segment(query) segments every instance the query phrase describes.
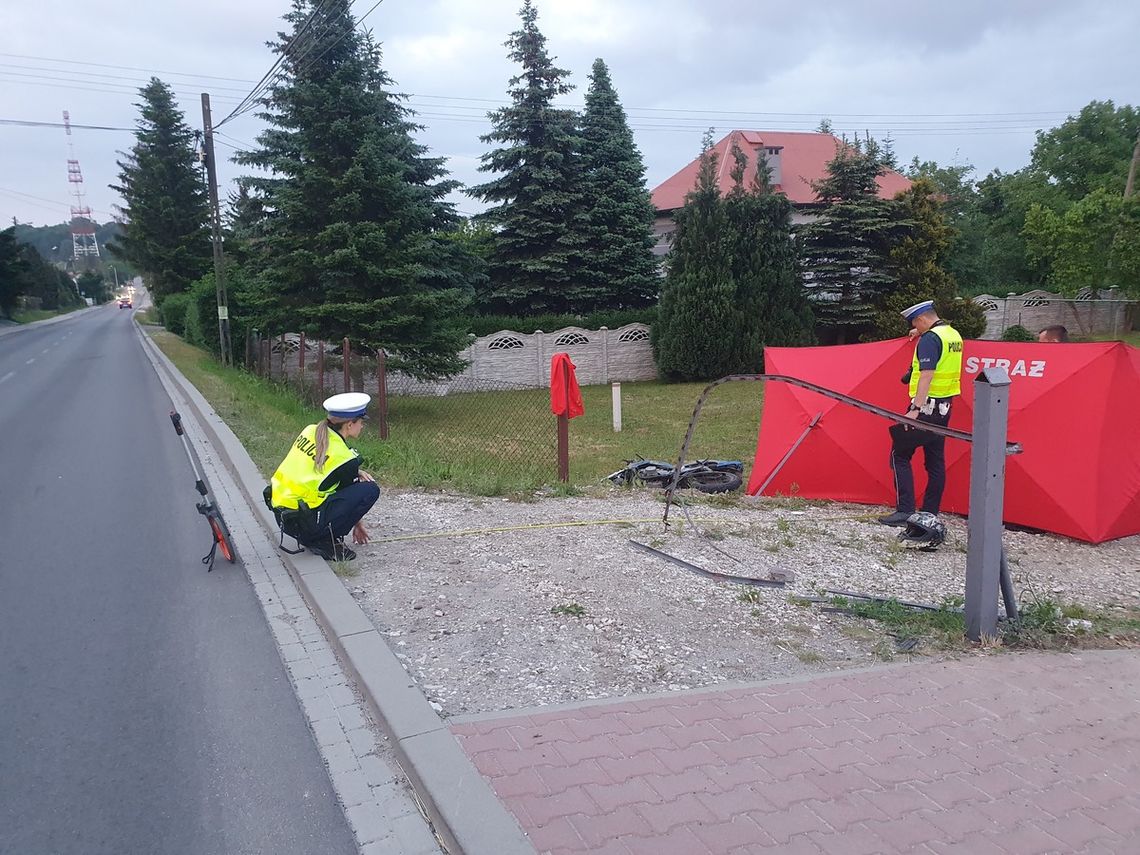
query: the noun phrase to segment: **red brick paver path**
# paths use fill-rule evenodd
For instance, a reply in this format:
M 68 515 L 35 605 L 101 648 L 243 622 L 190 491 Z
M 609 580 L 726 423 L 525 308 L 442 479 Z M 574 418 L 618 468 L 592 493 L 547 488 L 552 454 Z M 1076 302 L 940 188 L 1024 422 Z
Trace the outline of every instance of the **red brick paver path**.
M 971 853 L 1140 853 L 1140 656 L 1132 650 L 1080 654 L 996 655 L 827 676 L 809 680 L 617 702 L 456 723 L 453 732 L 541 852 L 628 855 L 707 855 L 711 853 Z

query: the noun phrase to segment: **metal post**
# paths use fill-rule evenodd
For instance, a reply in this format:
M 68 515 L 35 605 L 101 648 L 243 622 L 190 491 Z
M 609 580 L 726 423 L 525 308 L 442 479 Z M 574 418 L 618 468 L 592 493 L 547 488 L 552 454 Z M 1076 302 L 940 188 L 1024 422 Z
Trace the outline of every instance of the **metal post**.
M 281 375 L 281 379 L 287 383 L 288 381 L 288 374 L 286 364 L 286 334 L 282 333 L 279 340 Z
M 997 635 L 997 613 L 1002 557 L 1003 511 L 1010 380 L 1006 369 L 993 367 L 982 370 L 974 381 L 974 411 L 972 453 L 970 476 L 970 505 L 965 596 L 966 636 L 974 642 Z
M 387 440 L 389 435 L 388 414 L 388 402 L 386 376 L 386 353 L 382 348 L 377 351 L 377 375 L 378 379 L 377 398 L 377 408 L 379 435 L 382 440 Z
M 622 405 L 621 384 L 619 381 L 615 381 L 611 384 L 612 392 L 613 432 L 621 432 L 622 428 Z

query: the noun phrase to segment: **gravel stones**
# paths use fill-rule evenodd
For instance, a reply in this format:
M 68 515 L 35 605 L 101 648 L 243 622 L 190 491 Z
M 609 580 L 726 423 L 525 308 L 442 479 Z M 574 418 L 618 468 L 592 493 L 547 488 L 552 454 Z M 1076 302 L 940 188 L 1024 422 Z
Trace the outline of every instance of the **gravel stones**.
M 874 523 L 876 508 L 747 498 L 694 500 L 687 510 L 708 538 L 698 536 L 675 507 L 668 532 L 660 522 L 664 509 L 660 492 L 636 489 L 601 492 L 595 496 L 520 501 L 416 492 L 386 492 L 365 521 L 375 541 L 359 551 L 358 574 L 345 583 L 434 706 L 449 715 L 697 687 L 869 665 L 884 657 L 884 634 L 873 624 L 838 614 L 822 613 L 800 599 L 831 587 L 933 604 L 964 595 L 966 521 L 947 516 L 948 542 L 934 554 L 900 549 L 894 531 Z M 1094 607 L 1119 603 L 1140 607 L 1140 536 L 1095 546 L 1046 535 L 1006 532 L 1015 588 Z M 760 588 L 709 581 L 628 546 L 631 538 L 713 571 L 764 578 L 787 574 L 784 588 Z M 404 536 L 516 527 L 512 530 L 408 539 Z M 616 520 L 624 522 L 560 527 L 558 523 Z

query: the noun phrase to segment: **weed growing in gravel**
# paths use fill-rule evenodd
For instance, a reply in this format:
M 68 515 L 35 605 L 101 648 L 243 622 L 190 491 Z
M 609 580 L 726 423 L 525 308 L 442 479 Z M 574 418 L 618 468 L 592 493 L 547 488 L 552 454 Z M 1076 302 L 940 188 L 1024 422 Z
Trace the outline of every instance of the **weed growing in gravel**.
M 842 597 L 833 597 L 830 601 L 832 605 L 860 617 L 876 621 L 888 629 L 894 636 L 914 638 L 925 638 L 937 645 L 945 647 L 960 645 L 965 632 L 964 615 L 953 606 L 945 604 L 934 610 L 918 610 L 905 607 L 896 601 L 876 602 L 853 600 Z
M 1140 611 L 1133 609 L 1116 609 L 1094 610 L 1077 603 L 1062 604 L 1047 596 L 1039 595 L 1029 588 L 1028 595 L 1019 606 L 1019 620 L 1005 622 L 1001 628 L 1003 644 L 1013 647 L 1053 649 L 1077 646 L 1090 647 L 1119 644 L 1128 645 L 1140 643 Z
M 353 578 L 359 576 L 361 571 L 358 566 L 351 562 L 347 561 L 333 561 L 330 565 L 335 575 L 342 578 Z
M 740 602 L 754 604 L 761 602 L 762 598 L 759 591 L 753 588 L 742 590 L 738 595 L 737 598 Z
M 808 598 L 792 595 L 787 598 L 787 602 L 791 605 L 808 608 L 813 604 L 813 600 Z
M 576 602 L 569 602 L 571 603 L 557 605 L 551 608 L 551 614 L 570 616 L 581 618 L 587 614 L 586 610 L 583 606 Z

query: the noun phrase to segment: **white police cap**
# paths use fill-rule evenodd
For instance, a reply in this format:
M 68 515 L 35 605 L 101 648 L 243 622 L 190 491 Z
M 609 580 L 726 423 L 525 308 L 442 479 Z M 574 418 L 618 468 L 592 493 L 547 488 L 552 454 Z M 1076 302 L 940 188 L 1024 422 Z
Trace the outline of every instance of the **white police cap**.
M 364 416 L 368 405 L 371 399 L 367 393 L 349 392 L 331 396 L 322 403 L 329 416 L 338 418 L 349 419 L 359 418 Z
M 914 319 L 925 313 L 933 310 L 934 304 L 934 300 L 926 300 L 910 307 L 902 311 L 901 314 L 908 322 L 913 322 Z

